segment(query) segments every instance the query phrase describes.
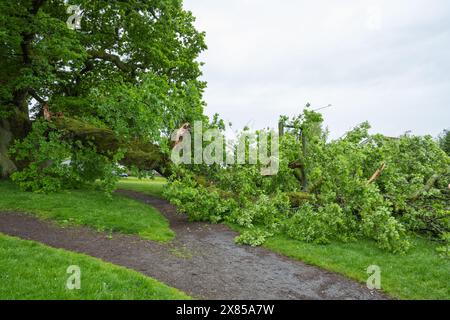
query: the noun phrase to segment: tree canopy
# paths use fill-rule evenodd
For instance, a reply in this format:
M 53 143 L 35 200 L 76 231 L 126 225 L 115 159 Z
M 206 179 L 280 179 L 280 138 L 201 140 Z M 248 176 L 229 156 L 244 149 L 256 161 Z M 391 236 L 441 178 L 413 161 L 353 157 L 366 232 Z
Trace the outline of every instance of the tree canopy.
M 450 156 L 450 130 L 444 130 L 441 134 L 438 139 L 439 144 L 444 151 Z
M 59 158 L 69 157 L 81 159 L 80 151 L 89 150 L 92 158 L 95 154 L 107 156 L 110 162 L 119 151 L 125 154 L 115 159 L 124 158 L 129 150 L 148 158 L 150 145 L 157 145 L 160 152 L 164 152 L 168 133 L 184 122 L 203 119 L 203 108 L 202 93 L 207 83 L 200 80 L 201 68 L 198 56 L 206 47 L 203 33 L 196 30 L 193 24 L 195 17 L 183 8 L 181 0 L 124 1 L 114 0 L 72 0 L 69 5 L 78 5 L 82 11 L 81 24 L 78 30 L 69 29 L 66 22 L 71 14 L 67 12 L 68 4 L 57 0 L 24 0 L 14 1 L 0 0 L 0 7 L 0 107 L 0 170 L 3 176 L 11 174 L 16 168 L 23 169 L 57 170 Z M 65 150 L 57 157 L 41 164 L 33 149 L 45 149 L 44 144 L 53 139 L 64 141 Z M 6 151 L 16 138 L 33 147 L 26 152 L 19 152 L 16 147 L 9 156 Z M 121 142 L 103 150 L 105 144 L 98 141 L 105 138 L 109 141 Z M 44 121 L 46 111 L 50 116 L 45 126 L 37 124 Z M 39 134 L 31 135 L 33 124 L 38 128 Z M 92 132 L 99 132 L 96 142 L 92 137 Z M 49 131 L 58 133 L 50 136 Z

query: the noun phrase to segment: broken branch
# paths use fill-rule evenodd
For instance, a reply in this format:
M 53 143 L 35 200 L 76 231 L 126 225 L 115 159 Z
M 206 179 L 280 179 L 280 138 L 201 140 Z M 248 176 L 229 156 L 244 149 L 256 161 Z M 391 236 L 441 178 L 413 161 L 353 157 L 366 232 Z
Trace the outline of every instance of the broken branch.
M 386 163 L 384 161 L 381 165 L 375 172 L 372 176 L 367 182 L 367 185 L 369 185 L 379 178 L 386 167 Z

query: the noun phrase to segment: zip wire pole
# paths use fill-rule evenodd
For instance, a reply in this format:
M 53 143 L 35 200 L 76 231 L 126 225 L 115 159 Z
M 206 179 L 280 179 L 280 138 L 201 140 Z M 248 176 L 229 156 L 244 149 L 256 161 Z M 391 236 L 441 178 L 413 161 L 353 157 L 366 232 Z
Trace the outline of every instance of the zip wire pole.
M 290 129 L 295 128 L 294 126 L 285 124 L 284 123 L 280 121 L 279 124 L 279 136 L 283 136 L 284 134 L 284 130 L 285 128 L 289 128 Z M 333 106 L 332 104 L 327 104 L 329 105 L 316 109 L 313 110 L 314 112 L 329 108 Z M 301 128 L 300 129 L 301 131 Z
M 314 112 L 329 108 L 333 106 L 332 104 L 328 104 L 328 105 L 314 110 L 312 111 L 316 111 Z
M 302 148 L 300 152 L 301 152 L 302 158 L 305 159 L 307 155 L 307 140 L 302 126 L 299 128 L 300 132 L 299 138 L 301 139 Z M 304 163 L 300 166 L 301 176 L 302 190 L 307 193 L 308 187 L 308 181 L 306 169 Z M 295 128 L 294 126 L 290 125 L 287 124 L 280 120 L 279 125 L 279 135 L 280 137 L 284 135 L 284 129 L 287 128 Z M 327 104 L 329 105 L 313 110 L 314 112 L 318 111 L 332 107 L 332 104 Z

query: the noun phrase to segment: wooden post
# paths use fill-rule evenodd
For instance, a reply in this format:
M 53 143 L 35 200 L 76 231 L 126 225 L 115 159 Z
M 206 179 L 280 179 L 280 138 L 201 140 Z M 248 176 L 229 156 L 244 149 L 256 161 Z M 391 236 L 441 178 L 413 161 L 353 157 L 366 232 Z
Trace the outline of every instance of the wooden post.
M 284 125 L 283 121 L 279 121 L 278 127 L 279 133 L 279 137 L 282 137 L 284 134 Z
M 307 153 L 307 140 L 304 133 L 304 129 L 302 127 L 301 130 L 301 134 L 302 152 L 303 162 L 304 164 L 306 159 Z M 305 192 L 308 188 L 308 182 L 306 170 L 305 165 L 301 168 L 303 178 L 302 181 L 303 192 L 304 190 Z

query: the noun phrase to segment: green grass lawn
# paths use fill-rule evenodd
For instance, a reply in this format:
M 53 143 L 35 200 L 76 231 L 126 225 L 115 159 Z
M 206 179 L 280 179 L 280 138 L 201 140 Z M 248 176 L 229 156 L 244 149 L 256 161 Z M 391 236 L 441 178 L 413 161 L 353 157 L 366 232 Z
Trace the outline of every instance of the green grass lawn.
M 352 243 L 334 243 L 327 245 L 315 245 L 294 240 L 284 236 L 276 236 L 269 239 L 264 246 L 271 250 L 292 258 L 336 272 L 365 283 L 369 275 L 366 272 L 368 265 L 378 265 L 381 269 L 381 280 L 382 290 L 393 297 L 404 299 L 450 299 L 450 260 L 439 257 L 435 250 L 436 244 L 427 240 L 417 238 L 414 242 L 414 248 L 405 255 L 397 255 L 381 250 L 371 241 L 360 241 Z M 158 181 L 132 179 L 121 183 L 119 187 L 143 192 L 154 195 L 162 194 L 165 182 L 162 178 Z M 242 231 L 242 229 L 231 226 L 235 230 Z
M 360 241 L 352 243 L 334 243 L 327 245 L 318 245 L 306 243 L 290 239 L 284 236 L 277 236 L 270 239 L 263 245 L 269 249 L 295 259 L 301 260 L 306 263 L 318 266 L 328 270 L 340 273 L 365 283 L 369 275 L 366 272 L 368 266 L 373 265 L 379 266 L 381 270 L 381 285 L 383 291 L 394 297 L 404 299 L 450 299 L 450 260 L 439 257 L 435 249 L 436 245 L 427 240 L 420 239 L 414 240 L 414 248 L 406 254 L 402 255 L 391 254 L 377 248 L 372 241 Z
M 106 263 L 98 259 L 64 250 L 51 248 L 34 242 L 22 240 L 0 234 L 0 300 L 11 299 L 20 300 L 38 299 L 53 300 L 70 299 L 117 300 L 121 299 L 140 300 L 170 300 L 189 299 L 188 295 L 166 285 L 132 270 Z M 81 273 L 81 286 L 79 290 L 69 290 L 66 286 L 67 281 L 71 274 L 67 274 L 67 268 L 72 265 L 79 266 Z
M 48 195 L 20 191 L 15 185 L 7 181 L 0 181 L 0 211 L 27 212 L 45 219 L 50 219 L 62 224 L 86 225 L 100 231 L 113 232 L 119 232 L 127 234 L 136 234 L 146 239 L 165 242 L 172 240 L 175 233 L 169 228 L 169 222 L 155 209 L 147 205 L 119 195 L 113 195 L 111 200 L 102 191 L 90 190 L 65 191 Z
M 163 198 L 163 189 L 166 184 L 166 179 L 159 177 L 152 179 L 140 179 L 133 177 L 129 177 L 127 178 L 123 178 L 119 181 L 117 185 L 117 189 L 123 189 L 136 191 L 144 193 L 150 195 L 158 197 Z
M 292 239 L 284 235 L 276 235 L 267 239 L 263 246 L 270 250 L 291 258 L 302 261 L 308 264 L 318 266 L 327 270 L 342 274 L 365 284 L 369 276 L 366 269 L 373 264 L 379 266 L 381 271 L 381 290 L 393 298 L 413 300 L 450 300 L 450 260 L 440 257 L 436 250 L 437 244 L 429 240 L 418 238 L 413 240 L 414 247 L 405 254 L 395 254 L 379 249 L 373 241 L 363 240 L 348 243 L 336 242 L 325 245 L 307 243 Z M 241 233 L 247 229 L 237 225 L 228 223 L 229 228 Z
M 435 249 L 436 245 L 428 240 L 416 239 L 414 248 L 405 255 L 390 254 L 377 248 L 372 241 L 360 241 L 352 243 L 333 243 L 329 245 L 318 245 L 305 243 L 282 236 L 274 236 L 266 242 L 265 247 L 284 255 L 332 271 L 340 273 L 364 283 L 368 277 L 366 270 L 369 265 L 378 265 L 381 269 L 381 283 L 383 291 L 394 297 L 406 299 L 450 299 L 450 260 L 439 257 Z M 149 239 L 167 241 L 173 237 L 173 232 L 169 229 L 167 221 L 155 210 L 146 205 L 115 195 L 111 201 L 100 192 L 90 191 L 77 191 L 48 195 L 27 193 L 21 192 L 9 182 L 0 182 L 0 210 L 30 211 L 44 218 L 51 218 L 61 222 L 69 222 L 89 225 L 99 229 L 120 231 L 126 233 L 139 234 Z M 161 196 L 165 183 L 164 179 L 151 180 L 145 179 L 127 178 L 120 181 L 118 188 L 138 191 L 157 196 Z

